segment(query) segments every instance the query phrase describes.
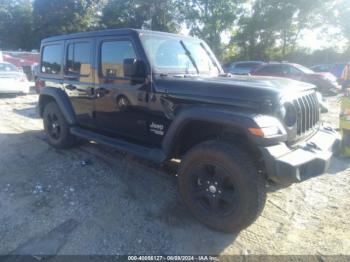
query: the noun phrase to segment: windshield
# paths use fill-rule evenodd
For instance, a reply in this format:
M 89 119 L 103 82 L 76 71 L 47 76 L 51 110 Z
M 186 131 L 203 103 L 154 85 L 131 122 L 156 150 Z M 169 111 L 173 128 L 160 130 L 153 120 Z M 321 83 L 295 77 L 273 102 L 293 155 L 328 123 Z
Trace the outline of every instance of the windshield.
M 17 70 L 16 66 L 12 65 L 13 64 L 4 63 L 0 63 L 0 72 L 4 72 L 17 71 Z
M 152 65 L 154 71 L 158 72 L 171 73 L 201 74 L 218 75 L 222 69 L 214 55 L 208 46 L 203 42 L 199 40 L 185 38 L 154 35 L 149 35 L 141 34 L 140 37 L 148 57 Z
M 310 74 L 314 73 L 314 71 L 308 68 L 298 64 L 296 64 L 295 67 L 301 71 L 306 74 Z

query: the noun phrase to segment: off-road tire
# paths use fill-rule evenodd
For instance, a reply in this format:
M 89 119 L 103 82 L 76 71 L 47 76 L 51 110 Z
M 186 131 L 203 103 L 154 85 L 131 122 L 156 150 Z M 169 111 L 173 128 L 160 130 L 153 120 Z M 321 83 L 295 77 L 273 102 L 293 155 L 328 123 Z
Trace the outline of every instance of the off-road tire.
M 44 129 L 46 133 L 49 144 L 54 147 L 60 149 L 66 149 L 71 147 L 75 145 L 77 138 L 70 134 L 69 125 L 63 115 L 58 106 L 55 102 L 49 102 L 44 109 L 43 115 Z M 53 136 L 52 128 L 53 130 L 53 121 L 57 126 L 58 134 Z
M 179 186 L 180 192 L 185 203 L 191 212 L 199 221 L 216 230 L 233 233 L 237 233 L 248 226 L 253 223 L 263 210 L 266 199 L 266 181 L 262 174 L 258 173 L 256 166 L 254 162 L 246 151 L 239 147 L 230 144 L 224 141 L 208 141 L 200 144 L 191 149 L 183 158 L 179 171 Z M 234 211 L 225 215 L 213 215 L 205 211 L 205 208 L 194 198 L 192 193 L 193 179 L 191 172 L 198 169 L 202 165 L 215 165 L 215 169 L 227 172 L 223 177 L 230 176 L 225 181 L 233 182 L 234 186 L 233 194 L 236 198 L 234 206 Z M 225 206 L 223 200 L 219 199 L 219 205 Z M 194 181 L 196 188 L 203 188 L 197 184 L 197 180 Z M 203 197 L 203 204 L 207 203 Z M 214 178 L 219 174 L 213 174 Z M 219 197 L 217 193 L 215 197 Z M 202 185 L 206 183 L 201 182 Z

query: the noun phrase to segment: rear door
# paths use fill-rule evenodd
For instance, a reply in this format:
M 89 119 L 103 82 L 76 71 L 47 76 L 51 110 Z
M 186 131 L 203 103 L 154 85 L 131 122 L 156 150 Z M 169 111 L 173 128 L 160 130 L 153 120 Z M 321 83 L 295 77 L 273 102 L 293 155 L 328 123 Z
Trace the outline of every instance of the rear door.
M 59 88 L 63 88 L 63 83 L 62 79 L 63 75 L 63 67 L 64 41 L 59 41 L 55 42 L 46 43 L 42 46 L 41 51 L 41 57 L 39 73 L 38 77 L 39 77 L 40 81 L 43 81 L 44 85 L 50 87 Z
M 94 62 L 94 40 L 90 39 L 78 39 L 76 40 L 66 41 L 65 46 L 64 80 L 64 88 L 70 99 L 75 112 L 77 121 L 80 126 L 91 128 L 95 127 L 94 117 L 93 113 L 94 109 L 94 70 L 92 66 Z

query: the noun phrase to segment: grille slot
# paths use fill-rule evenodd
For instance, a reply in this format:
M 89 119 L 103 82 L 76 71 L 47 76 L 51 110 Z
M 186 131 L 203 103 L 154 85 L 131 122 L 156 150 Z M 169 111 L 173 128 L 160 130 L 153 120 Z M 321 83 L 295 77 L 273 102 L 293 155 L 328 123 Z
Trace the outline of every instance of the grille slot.
M 315 92 L 314 92 L 298 98 L 297 98 L 293 101 L 293 105 L 295 106 L 297 114 L 298 114 L 297 119 L 297 136 L 301 136 L 310 131 L 319 123 L 320 119 L 320 109 L 318 100 Z

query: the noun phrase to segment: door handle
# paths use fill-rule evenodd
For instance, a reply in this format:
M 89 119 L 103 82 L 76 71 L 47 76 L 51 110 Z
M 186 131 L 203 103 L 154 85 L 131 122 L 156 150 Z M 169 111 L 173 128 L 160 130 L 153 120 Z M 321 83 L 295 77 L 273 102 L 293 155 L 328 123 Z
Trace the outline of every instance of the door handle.
M 73 85 L 70 84 L 66 86 L 67 89 L 72 91 L 77 89 L 77 87 Z

